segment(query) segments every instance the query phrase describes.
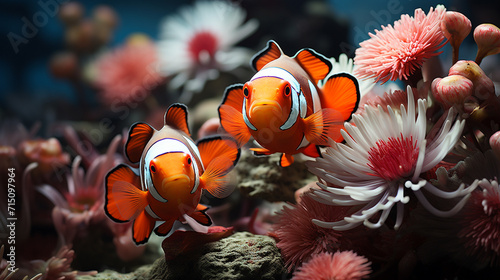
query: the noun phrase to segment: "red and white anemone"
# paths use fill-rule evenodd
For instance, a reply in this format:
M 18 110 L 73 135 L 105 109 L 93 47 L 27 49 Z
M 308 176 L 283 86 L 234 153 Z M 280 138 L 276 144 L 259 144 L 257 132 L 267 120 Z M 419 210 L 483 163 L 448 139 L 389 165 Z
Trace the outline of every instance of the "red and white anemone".
M 455 145 L 460 136 L 464 126 L 464 120 L 455 120 L 456 114 L 451 110 L 446 114 L 438 133 L 432 138 L 427 134 L 426 99 L 418 99 L 416 105 L 412 90 L 409 86 L 407 90 L 408 100 L 407 106 L 401 105 L 400 112 L 393 110 L 389 105 L 385 111 L 380 105 L 376 108 L 366 105 L 364 115 L 353 115 L 353 124 L 345 122 L 345 130 L 340 131 L 346 142 L 342 144 L 331 141 L 331 147 L 327 148 L 322 157 L 308 163 L 309 170 L 319 177 L 320 190 L 313 190 L 313 196 L 320 203 L 358 207 L 358 211 L 340 221 L 328 222 L 313 220 L 317 225 L 338 230 L 347 230 L 362 224 L 372 228 L 380 227 L 386 221 L 392 208 L 397 205 L 397 213 L 394 227 L 398 228 L 402 223 L 405 204 L 411 199 L 407 192 L 411 191 L 421 204 L 433 214 L 444 217 L 454 215 L 462 208 L 473 189 L 464 185 L 452 192 L 442 191 L 419 175 L 435 167 Z M 428 194 L 447 199 L 462 198 L 452 209 L 442 210 L 432 205 L 426 197 Z
M 225 72 L 230 71 L 241 65 L 246 65 L 251 57 L 251 51 L 241 47 L 234 47 L 234 45 L 255 31 L 258 25 L 257 21 L 253 19 L 244 23 L 246 16 L 246 12 L 238 6 L 227 1 L 200 1 L 192 6 L 181 9 L 179 13 L 168 17 L 162 23 L 159 37 L 158 50 L 160 61 L 160 70 L 165 76 L 172 77 L 169 85 L 173 90 L 184 86 L 184 91 L 197 92 L 201 91 L 206 81 L 217 78 L 220 71 Z

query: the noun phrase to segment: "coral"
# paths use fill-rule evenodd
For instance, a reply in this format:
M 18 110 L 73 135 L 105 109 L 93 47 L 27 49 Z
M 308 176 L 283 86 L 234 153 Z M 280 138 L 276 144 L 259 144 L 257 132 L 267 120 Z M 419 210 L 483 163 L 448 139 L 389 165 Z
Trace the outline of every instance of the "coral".
M 272 235 L 278 239 L 277 246 L 280 249 L 288 269 L 299 265 L 303 262 L 307 261 L 314 255 L 325 252 L 333 252 L 340 248 L 346 240 L 344 232 L 323 228 L 313 223 L 312 219 L 318 219 L 326 221 L 336 221 L 342 219 L 346 214 L 347 208 L 338 207 L 318 203 L 309 195 L 307 194 L 302 196 L 301 202 L 297 205 L 288 204 L 278 213 L 277 222 L 273 228 Z
M 336 252 L 335 254 L 327 253 L 317 254 L 308 262 L 303 264 L 294 275 L 293 280 L 331 279 L 356 280 L 367 278 L 371 272 L 370 265 L 371 264 L 364 256 L 359 256 L 355 253 L 351 251 L 344 251 L 342 252 Z

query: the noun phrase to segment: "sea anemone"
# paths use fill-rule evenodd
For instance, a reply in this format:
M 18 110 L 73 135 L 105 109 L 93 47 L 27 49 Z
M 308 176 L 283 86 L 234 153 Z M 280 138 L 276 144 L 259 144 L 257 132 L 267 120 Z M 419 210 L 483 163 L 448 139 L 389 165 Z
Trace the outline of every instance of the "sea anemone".
M 460 224 L 462 228 L 458 235 L 464 243 L 468 255 L 471 255 L 479 261 L 492 266 L 500 265 L 500 190 L 498 182 L 494 180 L 483 179 L 475 182 L 479 187 L 471 193 L 471 197 L 464 207 L 463 215 Z
M 478 64 L 473 61 L 460 60 L 452 66 L 449 70 L 449 75 L 460 75 L 472 81 L 474 89 L 474 96 L 482 100 L 487 100 L 491 98 L 496 98 L 495 91 L 495 87 L 493 82 L 485 73 Z
M 50 280 L 63 279 L 68 280 L 77 279 L 77 276 L 90 275 L 96 275 L 97 271 L 82 272 L 71 269 L 71 265 L 73 261 L 75 256 L 75 252 L 68 247 L 64 246 L 56 253 L 56 255 L 50 258 L 46 261 L 41 260 L 31 261 L 30 264 L 32 268 L 30 269 L 37 272 L 43 276 L 39 279 Z
M 453 50 L 453 63 L 456 63 L 458 61 L 459 47 L 462 42 L 467 36 L 470 32 L 472 26 L 470 20 L 464 15 L 458 12 L 452 11 L 447 11 L 444 16 L 441 22 L 441 29 L 445 37 L 448 39 Z
M 4 259 L 3 260 L 4 250 L 5 248 L 3 244 L 0 247 L 0 280 L 5 280 L 14 279 L 18 275 L 16 274 L 19 270 L 19 268 L 15 268 L 11 265 L 12 264 Z M 41 279 L 42 275 L 43 274 L 39 273 L 37 274 L 31 278 L 29 280 L 34 280 Z M 28 279 L 28 276 L 24 276 L 23 280 L 28 280 Z
M 491 136 L 489 140 L 489 144 L 491 148 L 498 160 L 500 160 L 500 131 L 497 131 Z
M 26 140 L 19 144 L 18 151 L 19 149 L 19 157 L 21 162 L 26 165 L 33 162 L 38 163 L 38 168 L 41 174 L 50 174 L 68 164 L 69 164 L 70 158 L 68 154 L 63 151 L 60 142 L 55 138 L 50 138 L 48 139 L 40 139 Z
M 310 259 L 313 255 L 325 252 L 334 252 L 340 248 L 343 238 L 343 233 L 335 230 L 322 228 L 313 223 L 312 219 L 317 218 L 328 221 L 333 221 L 343 218 L 346 212 L 345 208 L 332 206 L 318 203 L 309 195 L 303 195 L 298 205 L 289 204 L 284 206 L 282 210 L 277 214 L 277 222 L 270 233 L 278 239 L 277 246 L 280 250 L 285 261 L 285 265 L 290 269 L 297 266 Z
M 408 103 L 408 94 L 403 90 L 398 89 L 394 90 L 390 90 L 389 92 L 384 92 L 381 96 L 379 95 L 365 96 L 365 98 L 361 100 L 360 105 L 355 113 L 359 114 L 363 114 L 365 110 L 365 105 L 372 107 L 377 107 L 380 105 L 383 110 L 387 111 L 388 106 L 397 111 L 400 109 L 401 105 L 406 106 Z M 424 86 L 420 86 L 422 87 L 412 88 L 413 96 L 416 105 L 418 99 L 426 99 L 428 95 L 428 89 Z
M 351 280 L 366 279 L 371 272 L 370 263 L 364 256 L 359 256 L 352 251 L 340 251 L 333 254 L 328 252 L 317 254 L 315 254 L 309 262 L 305 263 L 294 273 L 293 280 L 312 280 L 316 279 L 321 280 L 334 279 Z
M 111 105 L 121 103 L 140 103 L 150 95 L 152 90 L 162 82 L 163 78 L 159 75 L 157 66 L 158 58 L 156 49 L 153 43 L 143 35 L 136 35 L 131 37 L 127 43 L 111 52 L 103 55 L 96 63 L 97 74 L 94 83 L 100 89 L 101 99 L 105 104 Z
M 477 45 L 478 49 L 476 57 L 475 62 L 479 65 L 484 57 L 491 55 L 500 53 L 500 29 L 496 26 L 492 24 L 481 24 L 475 28 L 473 35 Z
M 393 81 L 397 79 L 406 80 L 418 69 L 420 69 L 424 61 L 431 57 L 440 54 L 437 52 L 443 45 L 442 43 L 445 38 L 441 29 L 440 24 L 445 12 L 444 6 L 439 6 L 435 9 L 431 8 L 427 16 L 420 8 L 415 10 L 413 18 L 406 14 L 401 16 L 400 20 L 394 22 L 394 27 L 390 25 L 386 26 L 382 26 L 382 31 L 375 30 L 375 34 L 369 33 L 371 38 L 360 43 L 360 48 L 356 49 L 354 63 L 359 67 L 356 71 L 360 78 L 375 78 L 377 82 L 381 80 L 383 84 L 389 80 Z
M 472 96 L 473 92 L 473 83 L 468 79 L 460 75 L 451 75 L 444 78 L 437 78 L 433 80 L 431 88 L 433 95 L 437 102 L 441 104 L 445 109 L 449 108 L 454 105 L 461 109 L 465 101 L 468 97 Z
M 85 176 L 84 171 L 79 166 L 82 158 L 78 156 L 74 159 L 72 167 L 72 176 L 68 176 L 68 191 L 61 195 L 56 189 L 48 185 L 38 186 L 38 190 L 48 198 L 55 206 L 52 212 L 53 221 L 60 236 L 63 245 L 71 245 L 76 235 L 84 229 L 91 223 L 98 223 L 105 220 L 105 216 L 103 208 L 104 200 L 104 178 L 107 172 L 118 163 L 115 157 L 115 152 L 118 144 L 121 140 L 121 136 L 117 135 L 113 140 L 106 154 L 96 159 L 88 169 Z
M 255 31 L 258 25 L 257 20 L 250 20 L 244 24 L 246 14 L 243 9 L 227 1 L 200 1 L 191 7 L 185 7 L 176 15 L 167 17 L 162 24 L 159 38 L 158 51 L 161 64 L 160 68 L 162 73 L 167 76 L 175 76 L 168 84 L 174 90 L 184 86 L 185 95 L 181 97 L 181 102 L 186 103 L 191 99 L 190 94 L 201 91 L 206 81 L 217 78 L 220 71 L 231 71 L 239 66 L 248 64 L 251 55 L 248 49 L 232 47 L 237 43 Z
M 421 204 L 435 215 L 442 216 L 450 216 L 456 214 L 462 207 L 473 189 L 463 187 L 451 192 L 442 191 L 419 175 L 435 167 L 455 145 L 461 134 L 465 121 L 459 120 L 453 121 L 457 115 L 451 110 L 443 116 L 444 120 L 434 138 L 426 137 L 427 128 L 426 113 L 427 108 L 426 100 L 420 99 L 416 110 L 412 89 L 407 86 L 408 102 L 407 106 L 401 106 L 401 112 L 397 113 L 389 106 L 385 112 L 381 107 L 376 108 L 365 106 L 365 115 L 353 115 L 353 124 L 345 123 L 345 130 L 340 131 L 347 144 L 340 144 L 330 141 L 331 147 L 327 148 L 322 157 L 306 163 L 310 171 L 319 177 L 321 190 L 313 190 L 314 197 L 318 202 L 332 205 L 359 206 L 359 210 L 339 221 L 329 222 L 313 219 L 314 223 L 320 226 L 340 230 L 347 230 L 363 224 L 371 228 L 377 228 L 385 223 L 393 206 L 397 206 L 397 214 L 394 226 L 397 230 L 402 223 L 404 214 L 404 205 L 410 201 L 410 196 L 404 193 L 410 189 Z M 431 205 L 424 195 L 423 189 L 428 194 L 448 199 L 462 197 L 459 203 L 449 210 L 441 210 Z

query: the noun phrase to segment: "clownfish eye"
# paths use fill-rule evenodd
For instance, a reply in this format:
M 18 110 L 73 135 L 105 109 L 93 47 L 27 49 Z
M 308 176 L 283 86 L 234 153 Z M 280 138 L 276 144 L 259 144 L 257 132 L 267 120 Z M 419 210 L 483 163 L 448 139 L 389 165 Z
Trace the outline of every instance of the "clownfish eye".
M 152 173 L 155 173 L 156 172 L 156 168 L 154 164 L 151 164 L 150 169 Z
M 187 159 L 187 165 L 191 165 L 192 162 L 191 157 L 188 156 Z
M 248 87 L 245 86 L 243 90 L 243 93 L 246 98 L 250 97 L 249 96 L 249 92 Z
M 285 96 L 289 96 L 291 94 L 291 90 L 290 85 L 286 85 L 284 91 Z

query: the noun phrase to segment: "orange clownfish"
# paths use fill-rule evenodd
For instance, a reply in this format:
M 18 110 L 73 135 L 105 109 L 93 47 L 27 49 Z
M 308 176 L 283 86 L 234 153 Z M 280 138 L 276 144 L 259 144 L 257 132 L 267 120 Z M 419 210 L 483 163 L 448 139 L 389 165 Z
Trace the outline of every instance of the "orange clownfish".
M 240 151 L 235 140 L 229 137 L 215 136 L 202 139 L 195 144 L 191 138 L 187 122 L 187 110 L 184 104 L 173 104 L 167 110 L 163 127 L 159 132 L 146 123 L 136 123 L 131 127 L 125 149 L 126 155 L 131 162 L 139 164 L 139 171 L 125 164 L 120 164 L 108 173 L 106 177 L 106 195 L 105 212 L 113 220 L 117 222 L 125 222 L 133 220 L 133 239 L 136 244 L 142 244 L 147 242 L 153 230 L 160 236 L 164 236 L 175 230 L 174 222 L 192 219 L 201 224 L 207 226 L 211 225 L 211 218 L 204 212 L 209 208 L 199 204 L 203 188 L 216 197 L 221 198 L 225 197 L 232 192 L 232 188 L 226 184 L 225 177 L 239 159 Z M 156 222 L 163 223 L 155 229 Z
M 319 80 L 323 80 L 329 73 L 332 67 L 331 63 L 323 56 L 311 49 L 301 49 L 293 58 L 285 55 L 275 41 L 269 41 L 266 48 L 255 55 L 252 61 L 253 67 L 258 71 L 247 83 L 234 85 L 227 88 L 219 109 L 220 125 L 241 144 L 245 144 L 252 137 L 263 148 L 256 148 L 252 149 L 256 155 L 267 155 L 278 152 L 282 154 L 280 162 L 280 166 L 287 166 L 293 163 L 293 155 L 299 153 L 314 157 L 320 156 L 317 146 L 327 146 L 329 137 L 338 142 L 343 141 L 340 131 L 344 122 L 349 120 L 353 112 L 357 109 L 360 97 L 358 81 L 353 76 L 347 73 L 340 73 L 333 75 L 326 81 L 321 89 L 317 85 Z

